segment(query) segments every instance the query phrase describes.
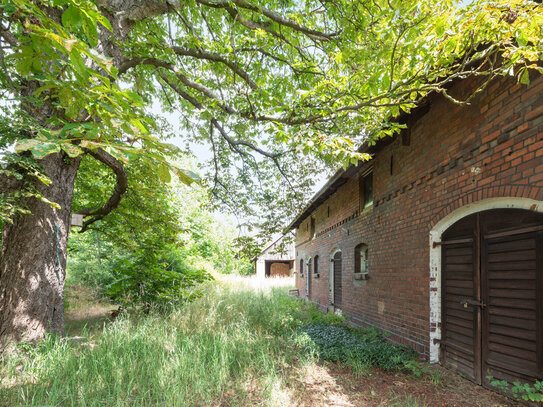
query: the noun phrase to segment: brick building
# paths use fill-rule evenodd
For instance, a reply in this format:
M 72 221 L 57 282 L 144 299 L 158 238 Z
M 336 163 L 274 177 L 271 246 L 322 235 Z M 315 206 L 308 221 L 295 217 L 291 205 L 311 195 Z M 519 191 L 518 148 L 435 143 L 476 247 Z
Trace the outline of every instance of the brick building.
M 389 334 L 392 341 L 413 347 L 432 362 L 439 362 L 456 369 L 479 384 L 487 384 L 487 375 L 508 380 L 543 379 L 543 76 L 537 75 L 528 86 L 517 84 L 513 78 L 502 78 L 492 83 L 467 106 L 454 105 L 440 95 L 430 95 L 410 114 L 400 118 L 408 126 L 399 135 L 360 149 L 374 155 L 372 160 L 337 172 L 290 225 L 296 232 L 296 285 L 301 295 L 315 302 L 323 310 L 341 310 L 356 326 L 372 325 Z M 469 95 L 476 86 L 474 78 L 456 82 L 448 93 L 458 97 Z

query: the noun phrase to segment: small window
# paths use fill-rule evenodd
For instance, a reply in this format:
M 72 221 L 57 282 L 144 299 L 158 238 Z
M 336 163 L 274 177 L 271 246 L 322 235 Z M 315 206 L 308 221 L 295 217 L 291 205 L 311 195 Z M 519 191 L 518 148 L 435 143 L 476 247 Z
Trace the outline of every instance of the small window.
M 313 239 L 315 236 L 315 219 L 316 218 L 312 217 L 310 219 L 310 239 Z
M 319 278 L 319 257 L 317 254 L 314 258 L 314 268 L 313 272 L 314 278 Z
M 303 262 L 304 264 L 303 259 L 300 259 L 300 267 L 299 274 L 300 278 L 303 278 L 303 269 L 304 271 Z
M 360 244 L 355 247 L 355 253 L 354 251 L 355 259 L 355 268 L 354 272 L 356 276 L 355 279 L 367 279 L 369 271 L 369 250 L 367 244 Z
M 362 209 L 369 207 L 373 204 L 373 174 L 369 172 L 369 174 L 359 179 L 359 186 L 360 200 Z

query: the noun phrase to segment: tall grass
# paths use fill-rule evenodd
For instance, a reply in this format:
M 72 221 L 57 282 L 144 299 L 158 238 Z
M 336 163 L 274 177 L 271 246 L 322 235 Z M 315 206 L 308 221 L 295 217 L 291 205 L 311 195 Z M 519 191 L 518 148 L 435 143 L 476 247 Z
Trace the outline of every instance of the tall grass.
M 205 294 L 193 302 L 166 312 L 143 315 L 125 315 L 106 326 L 102 334 L 80 342 L 50 337 L 35 346 L 22 344 L 17 353 L 0 359 L 0 405 L 57 406 L 251 406 L 292 406 L 287 382 L 292 376 L 292 368 L 320 358 L 342 362 L 353 367 L 387 363 L 393 368 L 401 367 L 405 357 L 374 331 L 349 329 L 342 318 L 332 314 L 323 315 L 313 304 L 288 297 L 285 288 L 272 287 L 268 290 L 256 290 L 247 285 L 209 284 Z M 377 350 L 381 358 L 374 358 Z
M 208 293 L 196 301 L 170 313 L 143 316 L 138 319 L 126 316 L 108 325 L 101 336 L 93 343 L 71 344 L 64 340 L 49 338 L 36 347 L 23 346 L 17 356 L 4 359 L 0 365 L 0 377 L 5 377 L 0 388 L 0 403 L 7 405 L 96 406 L 181 406 L 204 405 L 271 405 L 281 398 L 275 397 L 286 366 L 303 362 L 296 350 L 291 347 L 290 338 L 303 319 L 305 305 L 284 295 L 284 290 L 255 293 L 248 290 L 235 290 L 225 287 L 210 287 Z

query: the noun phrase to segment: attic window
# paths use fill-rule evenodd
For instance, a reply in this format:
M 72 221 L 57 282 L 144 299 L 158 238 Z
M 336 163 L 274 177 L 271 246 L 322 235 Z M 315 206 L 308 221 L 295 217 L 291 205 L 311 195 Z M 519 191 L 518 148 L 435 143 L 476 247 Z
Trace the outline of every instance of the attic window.
M 371 172 L 365 176 L 364 176 L 359 179 L 359 189 L 361 208 L 364 209 L 372 205 L 373 203 L 373 175 Z
M 312 217 L 310 219 L 310 239 L 313 239 L 315 236 L 315 219 L 316 218 Z

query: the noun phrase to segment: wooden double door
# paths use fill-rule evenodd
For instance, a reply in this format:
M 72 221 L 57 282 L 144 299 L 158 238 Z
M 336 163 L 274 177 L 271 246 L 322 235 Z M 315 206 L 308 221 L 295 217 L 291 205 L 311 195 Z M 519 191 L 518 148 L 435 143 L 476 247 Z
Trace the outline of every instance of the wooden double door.
M 447 230 L 442 237 L 442 321 L 441 360 L 444 365 L 455 369 L 478 384 L 489 386 L 488 376 L 507 381 L 532 381 L 543 378 L 543 215 L 532 211 L 514 209 L 500 210 L 476 213 L 460 220 Z

